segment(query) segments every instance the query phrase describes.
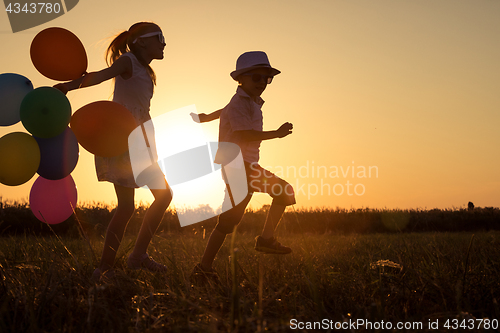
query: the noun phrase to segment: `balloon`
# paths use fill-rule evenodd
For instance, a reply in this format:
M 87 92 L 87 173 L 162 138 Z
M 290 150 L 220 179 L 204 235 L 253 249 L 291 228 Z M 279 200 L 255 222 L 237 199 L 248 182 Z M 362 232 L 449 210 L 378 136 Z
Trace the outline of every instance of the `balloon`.
M 76 79 L 82 76 L 86 71 L 88 63 L 86 52 L 83 45 L 76 35 L 69 31 L 62 28 L 52 27 L 39 32 L 32 41 L 30 51 L 31 59 L 34 66 L 40 73 L 48 78 L 59 81 L 68 81 Z
M 107 101 L 97 101 L 84 106 L 75 112 L 71 118 L 70 125 L 81 146 L 90 152 L 98 156 L 110 157 L 120 155 L 128 150 L 128 136 L 137 126 L 135 119 L 127 108 L 115 102 Z
M 50 224 L 55 224 L 63 222 L 69 218 L 72 214 L 77 202 L 77 190 L 73 179 L 71 175 L 59 180 L 48 180 L 42 177 L 38 177 L 31 189 L 29 199 L 31 209 L 35 216 L 41 221 Z
M 60 134 L 65 130 L 71 119 L 71 106 L 69 101 L 65 95 L 60 91 L 51 87 L 40 87 L 35 89 L 26 95 L 21 104 L 20 113 L 22 123 L 28 132 L 39 138 L 48 138 L 56 136 Z
M 5 185 L 14 186 L 20 185 L 30 180 L 34 175 L 40 164 L 40 151 L 36 141 L 30 134 L 19 132 L 12 132 L 0 138 L 0 182 Z
M 20 121 L 20 106 L 22 101 L 26 94 L 33 90 L 33 86 L 31 81 L 22 75 L 10 73 L 0 74 L 0 126 L 8 126 L 16 124 Z
M 65 131 L 57 136 L 50 138 L 39 138 L 35 137 L 40 149 L 41 158 L 39 167 L 37 173 L 44 178 L 51 180 L 56 180 L 64 178 L 72 172 L 76 166 L 79 156 L 79 148 L 77 139 L 71 129 L 68 126 Z

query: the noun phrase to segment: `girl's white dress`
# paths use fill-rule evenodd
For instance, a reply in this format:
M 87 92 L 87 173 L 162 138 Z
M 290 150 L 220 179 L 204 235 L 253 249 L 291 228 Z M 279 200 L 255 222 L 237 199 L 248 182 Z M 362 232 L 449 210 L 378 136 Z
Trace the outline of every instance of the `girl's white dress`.
M 115 77 L 115 83 L 113 101 L 125 106 L 133 115 L 138 126 L 151 119 L 149 112 L 150 108 L 150 101 L 153 95 L 153 82 L 146 68 L 139 61 L 133 53 L 129 52 L 122 55 L 121 57 L 128 57 L 131 59 L 133 71 L 132 76 L 126 80 L 119 76 Z M 128 151 L 120 155 L 113 157 L 105 157 L 95 156 L 95 163 L 97 175 L 99 181 L 107 181 L 125 187 L 134 188 L 140 187 L 135 182 Z

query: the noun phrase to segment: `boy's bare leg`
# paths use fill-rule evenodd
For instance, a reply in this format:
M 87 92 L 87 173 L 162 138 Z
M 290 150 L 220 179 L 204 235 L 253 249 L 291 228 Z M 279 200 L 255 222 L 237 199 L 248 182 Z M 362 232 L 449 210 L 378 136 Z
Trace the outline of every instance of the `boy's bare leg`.
M 281 204 L 276 204 L 273 199 L 272 205 L 271 204 L 261 236 L 263 239 L 268 239 L 274 236 L 274 232 L 279 223 L 282 216 L 285 210 L 286 206 Z
M 201 261 L 201 267 L 207 271 L 211 269 L 214 260 L 217 254 L 225 240 L 226 234 L 220 231 L 216 227 L 213 231 L 207 243 L 204 254 Z M 219 223 L 222 223 L 222 225 L 226 225 L 226 223 L 235 222 L 234 226 L 239 223 L 243 216 L 246 208 L 252 196 L 253 195 L 248 195 L 244 200 L 233 208 L 229 210 L 222 213 L 219 217 Z

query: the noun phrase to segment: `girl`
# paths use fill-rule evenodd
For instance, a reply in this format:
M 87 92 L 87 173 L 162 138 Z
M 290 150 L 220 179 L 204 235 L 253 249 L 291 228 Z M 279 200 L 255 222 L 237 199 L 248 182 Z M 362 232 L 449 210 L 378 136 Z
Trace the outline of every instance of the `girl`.
M 153 93 L 153 88 L 156 83 L 156 76 L 150 64 L 153 59 L 162 60 L 164 56 L 165 41 L 160 27 L 153 23 L 147 22 L 139 22 L 117 36 L 111 43 L 106 52 L 106 60 L 109 67 L 97 72 L 89 73 L 74 81 L 59 84 L 54 86 L 65 94 L 71 90 L 95 85 L 110 79 L 115 78 L 114 95 L 112 100 L 125 106 L 133 114 L 138 126 L 151 119 L 149 112 L 150 103 Z M 109 276 L 113 275 L 112 267 L 127 224 L 134 211 L 134 189 L 138 187 L 134 179 L 129 154 L 129 152 L 115 157 L 95 157 L 96 170 L 99 181 L 108 181 L 114 184 L 118 205 L 107 230 L 101 261 L 99 266 L 94 272 L 92 277 L 97 280 L 105 273 Z M 134 248 L 127 261 L 129 268 L 134 269 L 144 269 L 155 272 L 165 272 L 167 268 L 149 257 L 146 251 L 151 239 L 172 199 L 171 190 L 161 172 L 160 177 L 154 181 L 161 182 L 162 186 L 150 187 L 155 200 L 145 214 Z

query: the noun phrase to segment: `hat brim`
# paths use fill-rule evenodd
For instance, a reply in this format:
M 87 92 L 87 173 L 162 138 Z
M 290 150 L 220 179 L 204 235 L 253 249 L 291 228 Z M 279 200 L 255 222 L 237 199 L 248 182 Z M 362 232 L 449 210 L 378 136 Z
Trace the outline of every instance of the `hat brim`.
M 235 80 L 237 80 L 237 77 L 240 75 L 245 73 L 256 69 L 263 68 L 270 69 L 271 71 L 271 75 L 275 76 L 281 73 L 282 72 L 272 67 L 265 65 L 259 65 L 257 66 L 253 66 L 236 70 L 230 73 L 230 76 Z

